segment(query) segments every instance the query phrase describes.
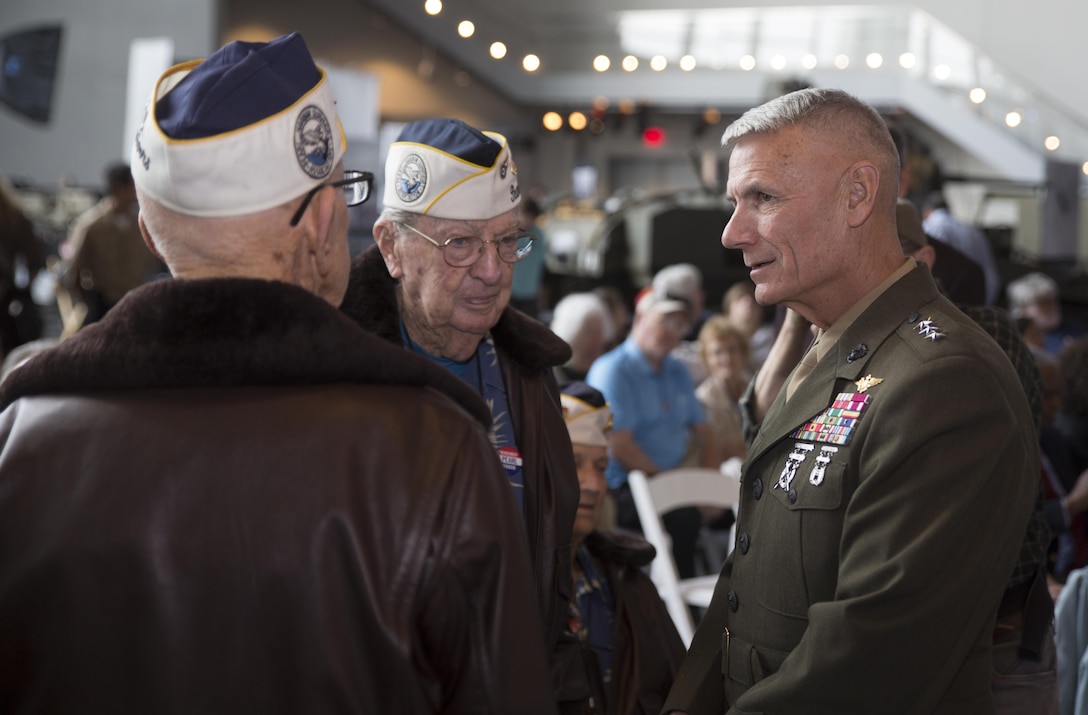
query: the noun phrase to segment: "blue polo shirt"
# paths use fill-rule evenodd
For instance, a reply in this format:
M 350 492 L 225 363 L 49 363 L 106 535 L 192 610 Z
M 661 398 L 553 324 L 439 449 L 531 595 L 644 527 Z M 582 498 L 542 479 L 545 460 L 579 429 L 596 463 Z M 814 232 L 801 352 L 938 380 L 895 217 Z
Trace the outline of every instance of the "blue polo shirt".
M 586 382 L 603 393 L 613 411 L 613 430 L 631 430 L 636 443 L 660 468 L 666 469 L 678 466 L 685 456 L 692 426 L 705 422 L 704 410 L 695 395 L 695 385 L 685 365 L 673 356 L 665 357 L 660 374 L 656 373 L 632 338 L 628 337 L 624 343 L 595 360 L 587 375 Z M 611 458 L 606 472 L 610 489 L 617 489 L 627 482 L 627 471 Z

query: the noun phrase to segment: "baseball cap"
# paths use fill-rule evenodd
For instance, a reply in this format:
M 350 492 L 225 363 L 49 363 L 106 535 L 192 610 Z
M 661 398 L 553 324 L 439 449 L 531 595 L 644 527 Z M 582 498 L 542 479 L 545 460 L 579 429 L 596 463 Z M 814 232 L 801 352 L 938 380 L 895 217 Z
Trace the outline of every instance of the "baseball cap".
M 669 292 L 660 291 L 650 288 L 641 294 L 636 305 L 636 313 L 653 312 L 663 314 L 678 312 L 684 312 L 690 319 L 692 305 L 687 299 Z
M 131 164 L 136 185 L 154 199 L 178 213 L 207 217 L 244 215 L 275 207 L 302 195 L 328 179 L 347 146 L 326 73 L 316 66 L 301 35 L 296 32 L 265 42 L 231 42 L 205 59 L 179 64 L 167 70 L 157 81 L 135 138 Z
M 693 264 L 687 263 L 681 263 L 663 267 L 653 277 L 651 284 L 655 292 L 666 293 L 682 298 L 694 306 L 698 294 L 702 287 L 702 274 L 699 268 Z
M 502 214 L 517 206 L 521 199 L 516 167 L 506 138 L 498 133 L 478 130 L 457 119 L 439 118 L 418 121 L 407 125 L 389 149 L 385 171 L 384 206 L 439 218 L 461 220 L 486 220 Z

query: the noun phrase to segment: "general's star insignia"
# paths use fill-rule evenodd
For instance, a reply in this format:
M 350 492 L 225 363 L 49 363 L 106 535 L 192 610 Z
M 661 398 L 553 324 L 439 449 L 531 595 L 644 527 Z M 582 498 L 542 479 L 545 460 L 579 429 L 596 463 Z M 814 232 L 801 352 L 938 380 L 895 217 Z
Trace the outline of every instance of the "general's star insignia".
M 876 378 L 869 374 L 855 382 L 859 392 L 864 393 L 869 389 L 883 382 L 883 378 Z
M 946 336 L 933 321 L 930 316 L 924 320 L 918 322 L 917 326 L 918 334 L 924 338 L 935 341 Z

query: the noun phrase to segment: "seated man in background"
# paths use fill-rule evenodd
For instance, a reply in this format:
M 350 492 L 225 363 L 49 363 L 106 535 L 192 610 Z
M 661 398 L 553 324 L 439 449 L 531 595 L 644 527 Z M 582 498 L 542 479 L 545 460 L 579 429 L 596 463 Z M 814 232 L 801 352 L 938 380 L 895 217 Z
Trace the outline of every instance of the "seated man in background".
M 231 43 L 205 60 L 177 65 L 158 80 L 132 153 L 143 237 L 176 276 L 135 289 L 100 321 L 14 370 L 0 388 L 0 625 L 0 712 L 83 712 L 319 713 L 554 712 L 548 682 L 524 541 L 511 495 L 485 436 L 490 414 L 476 395 L 448 373 L 361 330 L 337 310 L 349 278 L 348 207 L 368 199 L 372 175 L 343 169 L 346 145 L 327 78 L 297 33 L 266 43 Z
M 549 327 L 558 337 L 567 342 L 571 349 L 571 358 L 564 364 L 555 368 L 556 380 L 561 384 L 572 381 L 583 380 L 594 361 L 607 350 L 614 337 L 615 330 L 612 314 L 605 302 L 595 292 L 577 292 L 568 294 L 559 300 L 554 309 Z
M 716 445 L 687 367 L 671 354 L 691 326 L 691 305 L 682 299 L 650 290 L 638 302 L 630 335 L 621 345 L 597 359 L 589 371 L 585 382 L 609 396 L 616 424 L 610 439 L 609 485 L 616 502 L 617 526 L 640 532 L 641 527 L 627 481 L 627 473 L 635 468 L 651 476 L 661 471 L 681 466 L 719 467 Z M 663 521 L 673 540 L 673 550 L 679 575 L 683 578 L 694 577 L 696 544 L 703 519 L 697 507 L 686 507 L 664 514 Z
M 705 292 L 703 285 L 702 272 L 693 264 L 684 263 L 665 266 L 654 275 L 650 287 L 646 289 L 659 294 L 668 294 L 685 300 L 691 307 L 691 328 L 672 352 L 673 357 L 679 359 L 689 371 L 696 386 L 702 383 L 708 374 L 700 355 L 698 340 L 702 326 L 714 313 L 706 307 Z
M 573 382 L 562 387 L 562 404 L 578 471 L 581 498 L 574 528 L 572 570 L 576 592 L 570 606 L 570 626 L 587 650 L 587 672 L 595 694 L 596 712 L 622 714 L 657 713 L 663 704 L 685 651 L 680 637 L 651 579 L 641 570 L 655 558 L 655 548 L 637 535 L 623 531 L 597 531 L 599 512 L 607 494 L 607 434 L 611 428 L 612 415 L 603 395 L 583 382 Z
M 1054 357 L 1060 357 L 1062 350 L 1078 338 L 1085 335 L 1088 330 L 1083 322 L 1075 317 L 1063 314 L 1060 292 L 1057 282 L 1049 275 L 1039 272 L 1033 272 L 1020 277 L 1010 282 L 1006 288 L 1010 313 L 1016 319 L 1028 319 L 1040 335 L 1041 342 L 1035 345 Z

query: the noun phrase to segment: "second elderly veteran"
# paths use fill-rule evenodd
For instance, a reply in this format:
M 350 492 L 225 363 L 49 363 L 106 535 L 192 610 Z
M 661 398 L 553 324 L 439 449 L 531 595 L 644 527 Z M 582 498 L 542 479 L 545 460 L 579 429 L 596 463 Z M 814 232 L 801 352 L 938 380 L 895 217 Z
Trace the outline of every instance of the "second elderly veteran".
M 872 107 L 839 90 L 809 89 L 788 94 L 747 112 L 727 129 L 722 143 L 731 149 L 727 194 L 737 205 L 722 236 L 723 246 L 742 250 L 761 304 L 783 303 L 820 328 L 820 334 L 766 414 L 743 467 L 736 548 L 724 565 L 710 606 L 695 636 L 664 710 L 695 713 L 803 713 L 810 715 L 857 713 L 993 715 L 991 649 L 997 608 L 1018 553 L 1037 488 L 1039 456 L 1030 407 L 1010 362 L 991 338 L 940 294 L 926 268 L 903 256 L 896 231 L 897 155 L 886 125 Z
M 355 260 L 342 310 L 371 332 L 439 363 L 469 383 L 491 405 L 494 424 L 490 437 L 523 513 L 548 649 L 553 655 L 553 669 L 561 669 L 574 644 L 560 646 L 572 591 L 570 562 L 572 529 L 579 498 L 579 486 L 552 368 L 570 359 L 570 348 L 540 323 L 508 306 L 515 262 L 534 246 L 519 223 L 520 192 L 516 166 L 505 137 L 497 133 L 483 132 L 454 119 L 430 119 L 409 124 L 390 148 L 385 171 L 384 208 L 373 228 L 376 245 Z M 582 696 L 560 692 L 559 701 Z M 430 435 L 420 434 L 421 445 Z

